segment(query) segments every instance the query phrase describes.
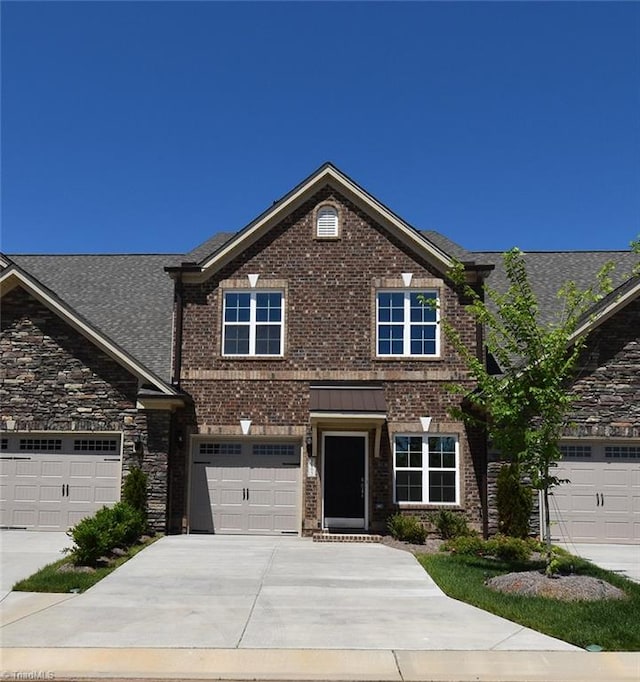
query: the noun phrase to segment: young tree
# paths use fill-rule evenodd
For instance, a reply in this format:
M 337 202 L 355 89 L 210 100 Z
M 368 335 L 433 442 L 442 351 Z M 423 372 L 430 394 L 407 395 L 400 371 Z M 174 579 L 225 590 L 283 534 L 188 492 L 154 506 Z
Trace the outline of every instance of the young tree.
M 558 293 L 558 315 L 552 323 L 540 321 L 537 299 L 528 278 L 523 253 L 516 248 L 502 255 L 509 286 L 502 293 L 485 284 L 484 299 L 471 287 L 465 283 L 463 266 L 459 264 L 452 270 L 452 277 L 471 301 L 467 308 L 485 330 L 486 349 L 498 363 L 501 373 L 491 373 L 483 359 L 479 359 L 462 341 L 452 326 L 443 321 L 445 332 L 464 359 L 472 376 L 477 383 L 477 390 L 463 396 L 466 409 L 458 410 L 458 416 L 485 424 L 490 442 L 513 465 L 515 475 L 524 474 L 528 476 L 534 489 L 543 492 L 544 532 L 549 554 L 550 545 L 549 490 L 561 481 L 552 474 L 552 467 L 560 458 L 559 442 L 572 401 L 570 388 L 578 360 L 585 343 L 585 336 L 574 336 L 581 322 L 596 301 L 611 290 L 610 272 L 613 266 L 608 264 L 600 272 L 593 286 L 583 291 L 570 281 Z

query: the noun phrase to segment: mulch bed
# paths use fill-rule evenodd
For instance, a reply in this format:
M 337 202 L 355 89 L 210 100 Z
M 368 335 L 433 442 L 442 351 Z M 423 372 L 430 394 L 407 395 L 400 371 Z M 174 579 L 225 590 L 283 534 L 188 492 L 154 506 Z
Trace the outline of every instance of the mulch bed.
M 490 588 L 504 593 L 548 598 L 566 601 L 595 601 L 607 599 L 623 599 L 627 597 L 623 591 L 600 579 L 589 576 L 579 575 L 564 575 L 553 577 L 549 577 L 539 571 L 529 571 L 505 574 L 497 576 L 486 581 L 486 585 Z

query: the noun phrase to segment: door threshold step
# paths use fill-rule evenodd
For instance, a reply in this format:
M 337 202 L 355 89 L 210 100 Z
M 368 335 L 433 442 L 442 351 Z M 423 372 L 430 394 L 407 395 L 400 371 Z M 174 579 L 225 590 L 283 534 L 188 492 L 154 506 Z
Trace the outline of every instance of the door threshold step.
M 316 542 L 353 543 L 382 543 L 382 535 L 363 533 L 340 533 L 322 532 L 313 534 L 313 541 Z

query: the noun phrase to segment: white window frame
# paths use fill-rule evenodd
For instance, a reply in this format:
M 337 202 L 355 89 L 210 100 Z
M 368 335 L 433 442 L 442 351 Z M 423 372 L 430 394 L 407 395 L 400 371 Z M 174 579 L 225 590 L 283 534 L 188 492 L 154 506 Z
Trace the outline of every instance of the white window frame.
M 456 434 L 432 433 L 396 433 L 393 437 L 393 502 L 401 507 L 411 507 L 429 505 L 452 507 L 460 506 L 460 483 L 461 479 L 460 462 L 460 443 L 459 438 Z M 455 443 L 455 467 L 429 467 L 429 438 L 452 438 Z M 455 501 L 432 501 L 429 496 L 429 476 L 430 472 L 455 472 Z M 422 467 L 398 467 L 396 455 L 397 439 L 402 437 L 411 438 L 420 438 L 422 442 Z M 422 501 L 406 501 L 397 499 L 397 472 L 416 472 L 422 472 Z
M 375 291 L 376 339 L 376 357 L 383 358 L 395 358 L 399 357 L 408 358 L 439 358 L 441 351 L 440 316 L 440 292 L 433 288 L 416 288 L 412 289 L 380 289 Z M 435 330 L 435 348 L 434 353 L 427 353 L 415 354 L 411 352 L 411 330 L 413 326 L 433 326 Z M 422 294 L 426 296 L 433 295 L 435 302 L 434 306 L 435 318 L 434 322 L 411 322 L 411 294 Z M 402 322 L 380 321 L 380 298 L 381 294 L 403 294 L 403 318 Z M 402 353 L 380 353 L 380 326 L 402 327 Z
M 270 358 L 283 357 L 284 353 L 285 302 L 285 296 L 284 291 L 277 289 L 225 289 L 223 293 L 222 318 L 222 356 L 227 357 L 259 357 Z M 271 354 L 256 353 L 257 326 L 280 326 L 280 352 Z M 262 294 L 278 294 L 281 298 L 281 319 L 277 321 L 257 321 L 257 297 Z M 250 321 L 226 321 L 227 295 L 250 295 Z M 249 353 L 229 353 L 225 351 L 227 332 L 228 327 L 249 327 Z

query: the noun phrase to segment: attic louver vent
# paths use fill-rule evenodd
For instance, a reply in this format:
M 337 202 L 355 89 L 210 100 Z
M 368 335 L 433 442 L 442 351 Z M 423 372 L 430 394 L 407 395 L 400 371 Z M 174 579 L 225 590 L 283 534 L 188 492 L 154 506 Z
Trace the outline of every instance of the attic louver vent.
M 336 209 L 330 206 L 324 206 L 318 210 L 317 217 L 317 237 L 327 238 L 338 236 L 338 214 Z

